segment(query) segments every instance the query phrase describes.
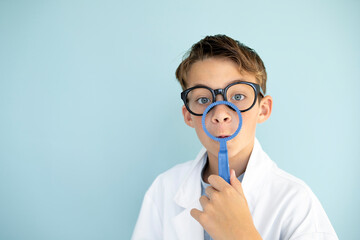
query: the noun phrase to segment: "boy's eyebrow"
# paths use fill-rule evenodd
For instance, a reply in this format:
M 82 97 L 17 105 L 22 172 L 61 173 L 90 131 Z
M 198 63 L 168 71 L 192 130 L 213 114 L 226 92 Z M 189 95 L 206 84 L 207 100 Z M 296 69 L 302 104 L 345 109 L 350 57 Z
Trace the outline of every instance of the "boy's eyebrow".
M 246 81 L 243 79 L 238 79 L 234 80 L 228 83 L 227 85 L 229 85 L 237 82 Z M 197 84 L 192 87 L 210 87 L 204 84 Z

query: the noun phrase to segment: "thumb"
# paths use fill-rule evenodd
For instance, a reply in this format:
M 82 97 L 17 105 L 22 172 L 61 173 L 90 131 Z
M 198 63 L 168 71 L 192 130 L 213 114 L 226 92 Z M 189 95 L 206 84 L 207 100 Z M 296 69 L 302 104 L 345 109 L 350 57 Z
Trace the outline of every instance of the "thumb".
M 236 190 L 239 194 L 244 195 L 241 183 L 237 178 L 235 172 L 235 170 L 233 169 L 231 169 L 230 174 L 230 182 L 231 184 Z

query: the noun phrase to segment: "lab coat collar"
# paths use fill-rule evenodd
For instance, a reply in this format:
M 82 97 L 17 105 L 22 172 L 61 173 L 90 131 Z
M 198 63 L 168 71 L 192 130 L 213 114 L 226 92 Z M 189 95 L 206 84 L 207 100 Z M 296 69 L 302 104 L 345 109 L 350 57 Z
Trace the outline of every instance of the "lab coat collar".
M 180 239 L 203 239 L 203 229 L 200 224 L 191 217 L 190 212 L 192 208 L 196 208 L 202 210 L 199 200 L 201 193 L 201 172 L 206 162 L 207 158 L 206 150 L 204 147 L 193 162 L 189 172 L 187 176 L 180 186 L 174 198 L 175 203 L 184 209 L 180 214 L 175 217 L 174 222 L 176 231 Z M 262 149 L 257 139 L 255 139 L 253 149 L 246 169 L 242 183 L 243 190 L 248 203 L 250 212 L 253 213 L 259 193 L 265 181 L 263 179 L 265 178 L 272 163 L 270 159 Z M 186 236 L 186 232 L 190 232 L 193 237 L 187 238 Z

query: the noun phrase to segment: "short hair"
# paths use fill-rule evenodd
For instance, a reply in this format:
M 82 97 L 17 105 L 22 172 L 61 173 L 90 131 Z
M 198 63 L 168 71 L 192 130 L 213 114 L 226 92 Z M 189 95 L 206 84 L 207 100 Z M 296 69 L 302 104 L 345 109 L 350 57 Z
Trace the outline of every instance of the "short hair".
M 207 36 L 198 42 L 194 44 L 184 56 L 182 61 L 176 71 L 176 77 L 184 91 L 187 87 L 187 74 L 193 64 L 198 61 L 210 58 L 221 58 L 228 59 L 236 63 L 239 67 L 240 72 L 244 71 L 254 75 L 264 94 L 266 91 L 266 87 L 267 73 L 263 62 L 259 56 L 254 50 L 239 42 L 225 35 L 216 35 L 212 36 Z

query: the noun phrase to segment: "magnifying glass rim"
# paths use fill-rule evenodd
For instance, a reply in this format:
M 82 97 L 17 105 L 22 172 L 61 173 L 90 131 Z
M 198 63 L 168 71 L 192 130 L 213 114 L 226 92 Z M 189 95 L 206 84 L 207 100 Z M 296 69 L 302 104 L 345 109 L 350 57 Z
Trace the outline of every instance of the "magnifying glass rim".
M 206 134 L 212 139 L 219 142 L 224 141 L 228 141 L 234 138 L 239 132 L 241 128 L 242 124 L 242 118 L 240 110 L 232 103 L 227 101 L 216 101 L 208 106 L 203 113 L 202 118 L 202 126 Z M 205 121 L 206 114 L 214 107 L 221 104 L 224 104 L 229 106 L 233 108 L 237 113 L 239 118 L 239 124 L 237 129 L 231 136 L 224 138 L 219 138 L 215 137 L 211 134 L 210 134 L 206 128 Z

